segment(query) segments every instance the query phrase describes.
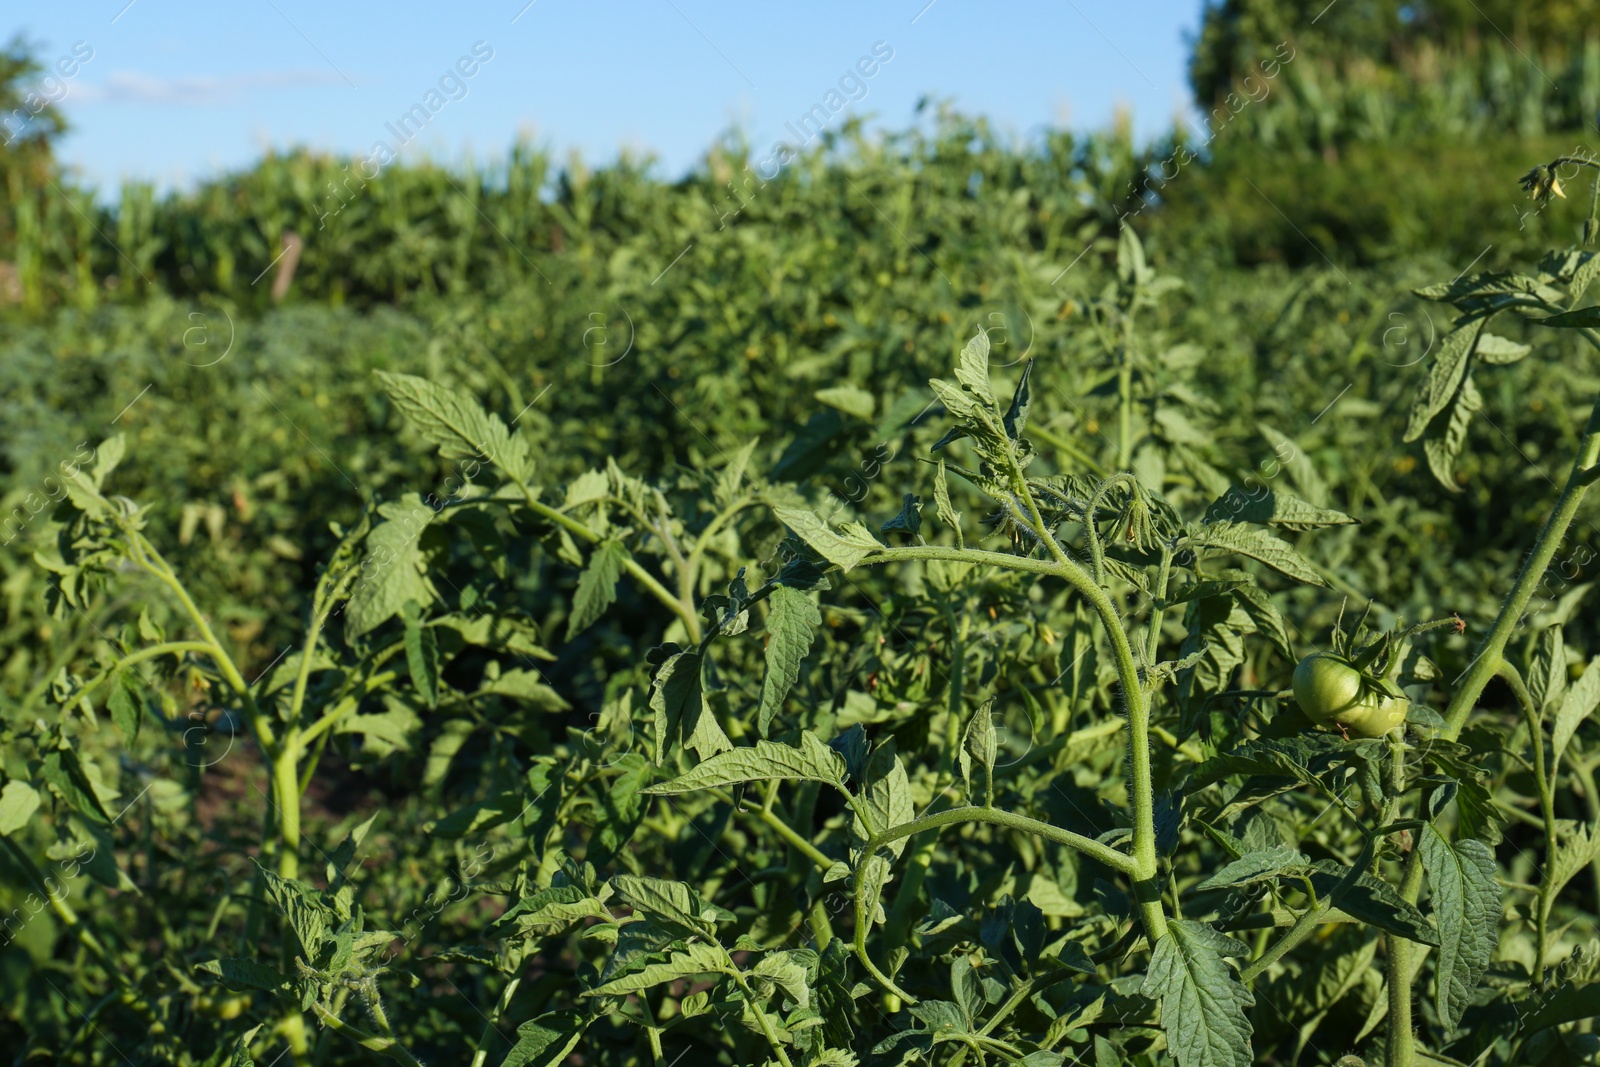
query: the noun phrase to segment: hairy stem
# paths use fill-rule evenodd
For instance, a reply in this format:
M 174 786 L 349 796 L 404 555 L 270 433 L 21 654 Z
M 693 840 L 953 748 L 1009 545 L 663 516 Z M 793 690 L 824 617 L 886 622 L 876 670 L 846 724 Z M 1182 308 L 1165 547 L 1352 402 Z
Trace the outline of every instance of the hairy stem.
M 1445 714 L 1447 739 L 1452 740 L 1459 736 L 1467 718 L 1489 680 L 1499 672 L 1506 644 L 1518 626 L 1569 528 L 1589 487 L 1600 471 L 1600 399 L 1597 398 L 1589 417 L 1577 456 L 1554 509 L 1541 530 L 1491 630 L 1453 695 Z M 1580 331 L 1591 343 L 1600 349 L 1600 334 L 1586 328 Z
M 257 705 L 249 685 L 176 574 L 154 546 L 139 531 L 129 531 L 133 559 L 140 567 L 166 585 L 176 598 L 200 634 L 209 654 L 224 678 L 240 697 L 253 732 L 262 748 L 270 758 L 276 756 L 276 736 L 270 724 Z
M 861 876 L 861 868 L 857 868 L 853 893 L 854 913 L 853 950 L 858 960 L 873 978 L 884 988 L 908 1005 L 916 1004 L 919 999 L 900 988 L 891 977 L 881 971 L 871 958 L 866 945 L 866 937 L 872 925 L 873 915 L 868 912 L 866 899 L 863 893 L 864 880 Z M 868 846 L 867 855 L 871 856 L 875 846 Z
M 1413 1005 L 1414 947 L 1410 941 L 1393 933 L 1385 934 L 1387 959 L 1388 997 L 1388 1026 L 1385 1067 L 1412 1067 L 1415 1060 L 1415 1035 L 1412 1018 Z M 1421 889 L 1423 872 L 1419 851 L 1413 850 L 1408 859 L 1400 890 L 1402 898 L 1414 904 Z
M 1154 605 L 1148 624 L 1145 655 L 1147 663 L 1154 664 L 1158 661 L 1159 644 L 1174 553 L 1170 545 L 1163 543 L 1161 550 L 1161 559 L 1154 594 Z
M 1122 472 L 1113 475 L 1101 482 L 1089 499 L 1084 509 L 1084 526 L 1093 566 L 1093 576 L 1097 584 L 1104 585 L 1105 581 L 1104 549 L 1097 526 L 1098 513 L 1101 500 L 1110 489 L 1118 485 L 1128 485 L 1131 492 L 1136 490 L 1137 482 L 1133 475 Z
M 772 829 L 785 841 L 808 858 L 823 872 L 829 871 L 834 862 L 778 815 L 766 807 L 738 809 L 738 813 L 750 818 L 758 820 Z M 708 793 L 725 803 L 733 804 L 733 797 L 720 789 L 709 789 Z
M 303 645 L 290 701 L 288 719 L 291 724 L 298 723 L 315 657 L 315 649 L 328 616 L 328 606 L 337 600 L 349 587 L 359 572 L 356 568 L 350 568 L 335 584 L 330 593 L 328 586 L 328 574 L 324 574 L 317 584 L 313 597 L 312 610 Z

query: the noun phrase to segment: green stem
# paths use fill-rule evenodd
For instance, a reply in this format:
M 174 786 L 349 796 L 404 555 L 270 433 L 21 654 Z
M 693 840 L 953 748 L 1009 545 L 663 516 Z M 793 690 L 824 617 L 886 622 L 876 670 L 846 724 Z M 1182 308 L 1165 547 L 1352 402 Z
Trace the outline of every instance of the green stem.
M 880 970 L 871 958 L 866 945 L 866 938 L 874 917 L 868 913 L 863 892 L 864 880 L 861 876 L 861 867 L 857 867 L 853 895 L 854 911 L 853 949 L 857 958 L 868 972 L 879 984 L 906 1004 L 915 1005 L 919 999 L 904 991 L 887 975 Z M 865 854 L 870 858 L 875 850 L 870 845 Z
M 350 1039 L 363 1048 L 385 1054 L 391 1059 L 408 1067 L 424 1067 L 421 1063 L 393 1038 L 374 1034 L 345 1022 L 318 1003 L 313 1003 L 312 1008 L 322 1023 L 330 1029 Z
M 1332 909 L 1337 899 L 1353 885 L 1364 871 L 1374 851 L 1376 836 L 1371 836 L 1367 841 L 1360 856 L 1335 886 L 1318 901 L 1313 892 L 1313 903 L 1299 917 L 1286 934 L 1240 972 L 1240 978 L 1247 986 L 1270 966 L 1309 937 Z M 1308 883 L 1307 891 L 1312 892 Z
M 888 912 L 884 938 L 888 949 L 892 951 L 904 944 L 908 938 L 913 913 L 932 862 L 937 841 L 936 837 L 930 836 L 909 853 L 900 887 Z M 930 812 L 944 798 L 941 794 L 930 806 Z
M 310 621 L 307 628 L 289 707 L 288 720 L 292 725 L 298 723 L 315 657 L 315 648 L 328 615 L 327 608 L 328 604 L 336 601 L 349 586 L 359 572 L 354 567 L 339 579 L 332 593 L 327 593 L 327 573 L 318 582 L 314 594 Z
M 1170 545 L 1163 543 L 1160 564 L 1154 594 L 1154 604 L 1148 624 L 1148 630 L 1146 640 L 1146 662 L 1152 664 L 1158 663 L 1159 644 L 1174 553 Z
M 763 1033 L 783 1067 L 793 1066 L 776 1032 L 766 1014 L 758 1002 L 743 975 L 729 957 L 728 962 L 728 973 L 739 987 L 751 1008 Z
M 109 668 L 107 677 L 124 667 L 168 654 L 177 655 L 187 652 L 193 652 L 210 654 L 214 647 L 202 641 L 180 640 L 148 646 L 134 651 Z
M 921 832 L 954 824 L 972 822 L 992 824 L 1027 833 L 1073 848 L 1119 872 L 1132 877 L 1138 873 L 1137 859 L 1092 839 L 1046 823 L 1000 809 L 974 806 L 961 806 L 926 815 L 875 834 L 869 842 L 866 850 L 869 854 L 884 845 Z
M 759 501 L 743 497 L 726 510 L 713 517 L 704 529 L 697 535 L 687 558 L 686 571 L 690 579 L 689 589 L 692 594 L 698 574 L 700 563 L 716 534 L 729 522 L 743 511 L 755 506 Z
M 915 559 L 945 559 L 961 562 L 982 563 L 1061 578 L 1089 601 L 1111 641 L 1128 714 L 1134 849 L 1132 859 L 1133 869 L 1117 866 L 1130 876 L 1143 923 L 1152 943 L 1166 935 L 1165 915 L 1161 906 L 1157 855 L 1155 843 L 1148 698 L 1142 686 L 1129 638 L 1111 598 L 1081 566 L 1064 556 L 1052 561 L 978 550 L 961 550 L 940 546 L 911 546 L 881 550 L 863 561 L 872 564 Z M 1125 862 L 1128 857 L 1091 841 L 1097 847 Z M 1047 543 L 1059 549 L 1052 536 Z
M 939 779 L 941 788 L 953 782 L 955 764 L 961 743 L 961 725 L 964 712 L 964 669 L 970 616 L 963 613 L 959 620 L 949 604 L 944 603 L 943 612 L 950 635 L 951 645 L 947 708 L 946 738 L 940 766 Z
M 1510 663 L 1502 663 L 1498 674 L 1510 687 L 1519 704 L 1528 731 L 1533 752 L 1532 762 L 1542 815 L 1546 851 L 1537 898 L 1536 927 L 1536 958 L 1533 974 L 1535 986 L 1542 985 L 1545 961 L 1548 951 L 1548 923 L 1552 900 L 1554 866 L 1551 855 L 1557 843 L 1554 801 L 1546 766 L 1541 717 L 1519 671 Z
M 757 809 L 735 807 L 735 811 L 745 817 L 758 820 L 773 830 L 786 842 L 807 858 L 824 874 L 833 867 L 834 861 L 793 828 L 779 815 L 771 810 L 769 804 Z M 825 949 L 834 936 L 826 908 L 818 898 L 808 913 L 808 918 L 820 949 Z M 724 803 L 733 804 L 733 798 L 722 790 L 710 789 L 709 793 Z
M 742 808 L 738 810 L 744 817 L 757 819 L 775 831 L 785 841 L 808 858 L 823 872 L 830 870 L 835 862 L 775 813 L 766 808 Z M 733 804 L 733 797 L 720 789 L 708 789 L 709 793 L 724 803 Z
M 1130 465 L 1132 437 L 1132 409 L 1133 405 L 1132 388 L 1133 360 L 1132 337 L 1132 319 L 1130 314 L 1125 320 L 1124 339 L 1122 359 L 1119 369 L 1119 467 L 1125 469 Z
M 1413 955 L 1414 947 L 1410 941 L 1393 933 L 1385 934 L 1387 956 L 1389 1009 L 1385 1067 L 1412 1067 L 1415 1059 L 1415 1035 L 1412 1019 L 1413 1004 L 1412 987 L 1414 975 Z M 1403 899 L 1414 904 L 1420 892 L 1423 873 L 1419 851 L 1414 849 L 1408 858 L 1400 890 Z
M 1596 791 L 1596 780 L 1591 765 L 1575 765 L 1575 771 L 1582 785 L 1586 804 L 1590 815 L 1590 840 L 1600 838 L 1600 795 Z M 1600 913 L 1600 854 L 1591 863 L 1596 901 L 1595 913 Z
M 1034 424 L 1030 424 L 1027 431 L 1029 437 L 1036 437 L 1058 452 L 1064 452 L 1085 466 L 1092 473 L 1098 476 L 1105 472 L 1101 464 L 1068 440 L 1055 432 Z
M 684 603 L 638 563 L 630 553 L 624 558 L 623 566 L 625 571 L 648 590 L 656 599 L 676 614 L 685 627 L 691 643 L 698 644 L 702 637 L 701 623 L 692 606 Z M 526 506 L 537 514 L 592 544 L 600 542 L 603 537 L 580 522 L 541 502 L 531 487 L 518 481 L 517 486 L 523 491 Z
M 1584 232 L 1584 245 L 1591 243 L 1588 222 L 1595 220 L 1600 214 L 1600 173 L 1597 173 L 1591 184 L 1591 202 Z
M 1531 601 L 1600 467 L 1600 398 L 1597 398 L 1588 419 L 1577 457 L 1555 507 L 1538 536 L 1491 630 L 1453 695 L 1445 714 L 1447 740 L 1456 740 L 1487 682 L 1500 671 L 1505 647 Z M 1600 348 L 1600 335 L 1589 329 L 1579 330 L 1595 347 Z
M 1097 527 L 1098 512 L 1101 499 L 1114 485 L 1125 484 L 1130 487 L 1130 492 L 1137 491 L 1137 480 L 1130 474 L 1124 472 L 1115 474 L 1101 482 L 1089 499 L 1084 510 L 1084 526 L 1093 564 L 1093 575 L 1097 584 L 1105 585 L 1104 549 Z
M 296 879 L 298 875 L 298 850 L 300 834 L 300 793 L 297 776 L 299 748 L 292 735 L 287 740 L 286 749 L 274 759 L 272 765 L 275 800 L 278 808 L 278 826 L 280 846 L 278 873 L 284 879 Z
M 76 939 L 98 959 L 119 982 L 126 982 L 123 968 L 114 965 L 111 957 L 94 933 L 81 922 L 76 912 L 67 901 L 65 892 L 59 896 L 49 890 L 46 877 L 28 853 L 7 835 L 0 835 L 0 841 L 33 884 L 36 891 L 44 897 L 63 924 L 71 931 Z
M 1068 969 L 1056 973 L 1029 979 L 1019 985 L 1006 1000 L 998 1008 L 979 1032 L 979 1036 L 986 1036 L 992 1033 L 1016 1007 L 1034 994 L 1059 983 L 1078 976 Z
M 483 1067 L 487 1059 L 490 1035 L 495 1029 L 497 1020 L 503 1017 L 521 981 L 520 977 L 514 977 L 509 980 L 495 1008 L 488 1019 L 476 1046 L 470 1067 Z
M 300 773 L 298 789 L 302 795 L 306 792 L 317 767 L 330 734 L 324 733 L 314 741 L 310 748 L 310 752 Z M 303 752 L 307 747 L 302 739 L 301 747 Z
M 156 548 L 139 531 L 129 531 L 133 561 L 168 587 L 198 630 L 210 656 L 228 683 L 240 697 L 248 719 L 260 745 L 270 759 L 276 756 L 276 737 L 269 722 L 259 709 L 248 684 L 175 573 Z
M 819 897 L 812 904 L 807 916 L 807 920 L 810 926 L 819 951 L 825 951 L 833 940 L 835 936 L 831 926 L 831 921 L 823 898 Z
M 399 678 L 398 672 L 386 671 L 369 677 L 363 681 L 361 692 L 346 696 L 318 719 L 296 735 L 298 746 L 302 750 L 314 740 L 333 728 L 347 715 L 359 708 L 361 699 L 369 693 Z

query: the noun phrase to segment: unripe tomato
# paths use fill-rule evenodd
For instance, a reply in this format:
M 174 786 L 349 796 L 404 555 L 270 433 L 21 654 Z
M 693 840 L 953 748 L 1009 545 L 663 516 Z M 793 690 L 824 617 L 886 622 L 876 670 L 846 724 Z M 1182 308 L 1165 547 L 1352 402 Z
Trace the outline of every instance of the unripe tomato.
M 249 1004 L 249 998 L 245 996 L 235 995 L 222 1000 L 217 1006 L 217 1017 L 223 1020 L 232 1020 L 238 1018 Z
M 225 992 L 216 992 L 208 991 L 197 994 L 193 1000 L 193 1007 L 198 1013 L 224 1020 L 232 1020 L 239 1017 L 250 1004 L 249 995 L 229 994 Z
M 1332 652 L 1319 652 L 1308 656 L 1297 665 L 1293 678 L 1293 689 L 1297 702 L 1308 717 L 1319 724 L 1334 724 L 1355 735 L 1370 738 L 1380 737 L 1404 723 L 1409 704 L 1405 697 L 1392 696 L 1364 681 L 1359 670 L 1342 657 Z
M 1381 737 L 1403 724 L 1409 709 L 1409 701 L 1405 698 L 1374 692 L 1368 694 L 1355 709 L 1341 716 L 1336 720 L 1347 728 L 1350 733 L 1363 737 L 1372 738 Z
M 1297 702 L 1308 717 L 1317 723 L 1326 724 L 1356 707 L 1361 698 L 1362 680 L 1358 670 L 1342 657 L 1332 652 L 1318 652 L 1305 657 L 1297 666 L 1293 675 L 1293 689 Z

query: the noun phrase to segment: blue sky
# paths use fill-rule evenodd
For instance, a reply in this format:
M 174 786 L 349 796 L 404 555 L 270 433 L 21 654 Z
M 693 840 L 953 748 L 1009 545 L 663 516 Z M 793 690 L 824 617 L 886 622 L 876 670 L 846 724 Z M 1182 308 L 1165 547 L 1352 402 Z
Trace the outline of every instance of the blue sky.
M 0 29 L 25 34 L 48 64 L 92 48 L 72 77 L 46 84 L 74 126 L 60 153 L 87 180 L 107 187 L 132 176 L 169 188 L 249 163 L 269 147 L 303 146 L 366 155 L 397 119 L 434 89 L 437 111 L 403 152 L 453 160 L 501 156 L 521 132 L 546 148 L 604 162 L 625 148 L 656 154 L 664 174 L 675 176 L 694 163 L 717 136 L 736 127 L 763 149 L 843 81 L 850 111 L 892 128 L 911 124 L 917 99 L 930 94 L 991 118 L 1003 130 L 1024 137 L 1045 126 L 1099 127 L 1126 105 L 1141 135 L 1160 133 L 1186 105 L 1185 38 L 1198 24 L 1202 0 L 1060 0 L 1056 3 L 981 4 L 968 0 L 753 5 L 714 0 L 618 0 L 604 5 L 566 0 L 461 0 L 447 3 L 336 3 L 331 0 L 96 0 L 92 3 L 28 4 Z

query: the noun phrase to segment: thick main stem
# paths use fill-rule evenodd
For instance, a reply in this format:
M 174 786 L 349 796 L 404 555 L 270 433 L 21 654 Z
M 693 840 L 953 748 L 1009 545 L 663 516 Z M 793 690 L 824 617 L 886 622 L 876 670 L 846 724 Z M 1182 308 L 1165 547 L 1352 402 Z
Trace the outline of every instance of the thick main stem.
M 1596 475 L 1596 465 L 1600 460 L 1600 398 L 1597 398 L 1586 425 L 1579 452 L 1554 510 L 1540 532 L 1493 627 L 1454 693 L 1445 714 L 1447 739 L 1453 740 L 1458 736 L 1483 689 L 1502 667 L 1505 646 L 1520 623 L 1524 614 Z M 1587 339 L 1600 349 L 1600 336 L 1589 330 L 1582 330 Z
M 1415 1040 L 1412 1018 L 1412 984 L 1414 975 L 1413 946 L 1410 941 L 1390 932 L 1386 937 L 1388 992 L 1389 1001 L 1385 1067 L 1413 1067 Z M 1400 890 L 1403 899 L 1414 904 L 1420 892 L 1423 871 L 1418 852 L 1414 849 L 1409 858 Z
M 1519 624 L 1600 467 L 1600 397 L 1596 397 L 1574 462 L 1554 510 L 1544 525 L 1490 631 L 1453 694 L 1445 715 L 1444 739 L 1455 741 L 1488 681 L 1503 671 L 1505 646 Z M 1388 955 L 1389 1027 L 1385 1067 L 1410 1067 L 1414 1060 L 1414 1035 L 1412 1027 L 1412 959 L 1414 947 L 1406 940 L 1390 933 L 1387 937 Z M 1413 850 L 1406 863 L 1400 893 L 1405 900 L 1414 904 L 1420 892 L 1423 876 L 1419 853 Z M 1588 328 L 1578 330 L 1591 345 L 1600 350 L 1600 333 Z
M 284 750 L 272 762 L 274 799 L 277 807 L 280 852 L 278 859 L 278 875 L 286 880 L 298 878 L 298 849 L 300 834 L 300 795 L 297 771 L 299 747 L 292 736 L 287 738 Z

